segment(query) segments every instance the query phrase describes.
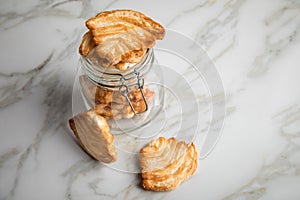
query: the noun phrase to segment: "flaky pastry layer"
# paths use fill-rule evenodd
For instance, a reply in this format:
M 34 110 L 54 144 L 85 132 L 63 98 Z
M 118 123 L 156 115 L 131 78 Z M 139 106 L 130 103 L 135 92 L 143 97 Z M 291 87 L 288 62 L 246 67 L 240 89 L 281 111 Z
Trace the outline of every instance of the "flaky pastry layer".
M 145 147 L 140 150 L 141 155 L 140 158 L 140 163 L 142 171 L 142 187 L 147 190 L 162 191 L 167 191 L 175 189 L 180 183 L 186 180 L 195 173 L 198 165 L 198 156 L 196 148 L 194 143 L 188 145 L 187 143 L 178 141 L 174 138 L 167 139 L 162 137 L 153 140 Z

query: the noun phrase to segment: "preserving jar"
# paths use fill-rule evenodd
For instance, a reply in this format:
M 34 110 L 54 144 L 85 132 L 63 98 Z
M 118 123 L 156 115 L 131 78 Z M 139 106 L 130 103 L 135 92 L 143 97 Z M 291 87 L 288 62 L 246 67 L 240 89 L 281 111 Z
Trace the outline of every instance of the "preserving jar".
M 162 107 L 164 96 L 162 87 L 163 83 L 163 79 L 160 67 L 155 61 L 154 52 L 152 48 L 146 50 L 141 62 L 132 64 L 125 70 L 121 70 L 111 67 L 104 67 L 83 56 L 80 58 L 77 76 L 80 88 L 80 92 L 87 110 L 94 109 L 100 115 L 107 119 L 113 134 L 118 134 L 135 130 L 147 124 L 156 117 Z

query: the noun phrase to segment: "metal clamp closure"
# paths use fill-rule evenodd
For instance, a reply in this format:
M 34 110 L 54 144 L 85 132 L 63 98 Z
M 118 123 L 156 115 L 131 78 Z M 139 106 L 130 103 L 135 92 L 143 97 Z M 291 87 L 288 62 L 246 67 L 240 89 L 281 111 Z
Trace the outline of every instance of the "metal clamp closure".
M 140 72 L 136 70 L 134 70 L 134 73 L 137 78 L 137 85 L 142 95 L 142 97 L 146 107 L 144 111 L 137 113 L 128 95 L 129 91 L 130 90 L 126 84 L 126 80 L 127 80 L 123 75 L 121 76 L 120 81 L 122 85 L 120 86 L 119 91 L 126 99 L 130 106 L 134 114 L 135 115 L 143 113 L 147 111 L 148 109 L 148 103 L 147 103 L 145 95 L 143 91 L 144 83 L 144 78 L 140 76 Z

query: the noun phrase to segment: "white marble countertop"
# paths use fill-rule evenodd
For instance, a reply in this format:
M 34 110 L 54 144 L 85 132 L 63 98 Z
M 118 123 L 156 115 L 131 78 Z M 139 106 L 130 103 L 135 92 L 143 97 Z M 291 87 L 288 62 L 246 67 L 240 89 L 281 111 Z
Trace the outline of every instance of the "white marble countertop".
M 299 65 L 300 49 L 300 2 L 296 0 L 253 0 L 216 1 L 212 0 L 168 1 L 72 0 L 61 1 L 57 0 L 12 0 L 0 2 L 0 175 L 0 199 L 39 199 L 167 199 L 271 199 L 300 199 L 300 71 Z M 71 138 L 66 123 L 72 114 L 72 89 L 78 58 L 78 48 L 82 34 L 85 32 L 84 21 L 98 12 L 116 8 L 129 8 L 138 10 L 160 22 L 166 27 L 175 30 L 192 38 L 204 48 L 215 62 L 226 90 L 226 108 L 227 114 L 222 136 L 214 150 L 207 158 L 199 161 L 198 171 L 194 176 L 172 192 L 149 192 L 139 188 L 139 175 L 118 172 L 90 159 Z

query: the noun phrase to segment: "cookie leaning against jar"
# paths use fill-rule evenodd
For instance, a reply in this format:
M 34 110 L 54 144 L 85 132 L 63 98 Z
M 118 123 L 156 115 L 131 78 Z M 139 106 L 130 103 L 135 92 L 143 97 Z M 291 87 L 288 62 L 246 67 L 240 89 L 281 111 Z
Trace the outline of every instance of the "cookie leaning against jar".
M 114 136 L 110 133 L 110 129 L 105 119 L 99 115 L 93 110 L 88 110 L 90 111 L 80 113 L 74 117 L 69 120 L 70 127 L 74 133 L 79 142 L 81 146 L 89 155 L 95 159 L 105 163 L 110 163 L 116 161 L 117 157 L 117 152 L 116 154 L 115 148 L 113 144 Z

